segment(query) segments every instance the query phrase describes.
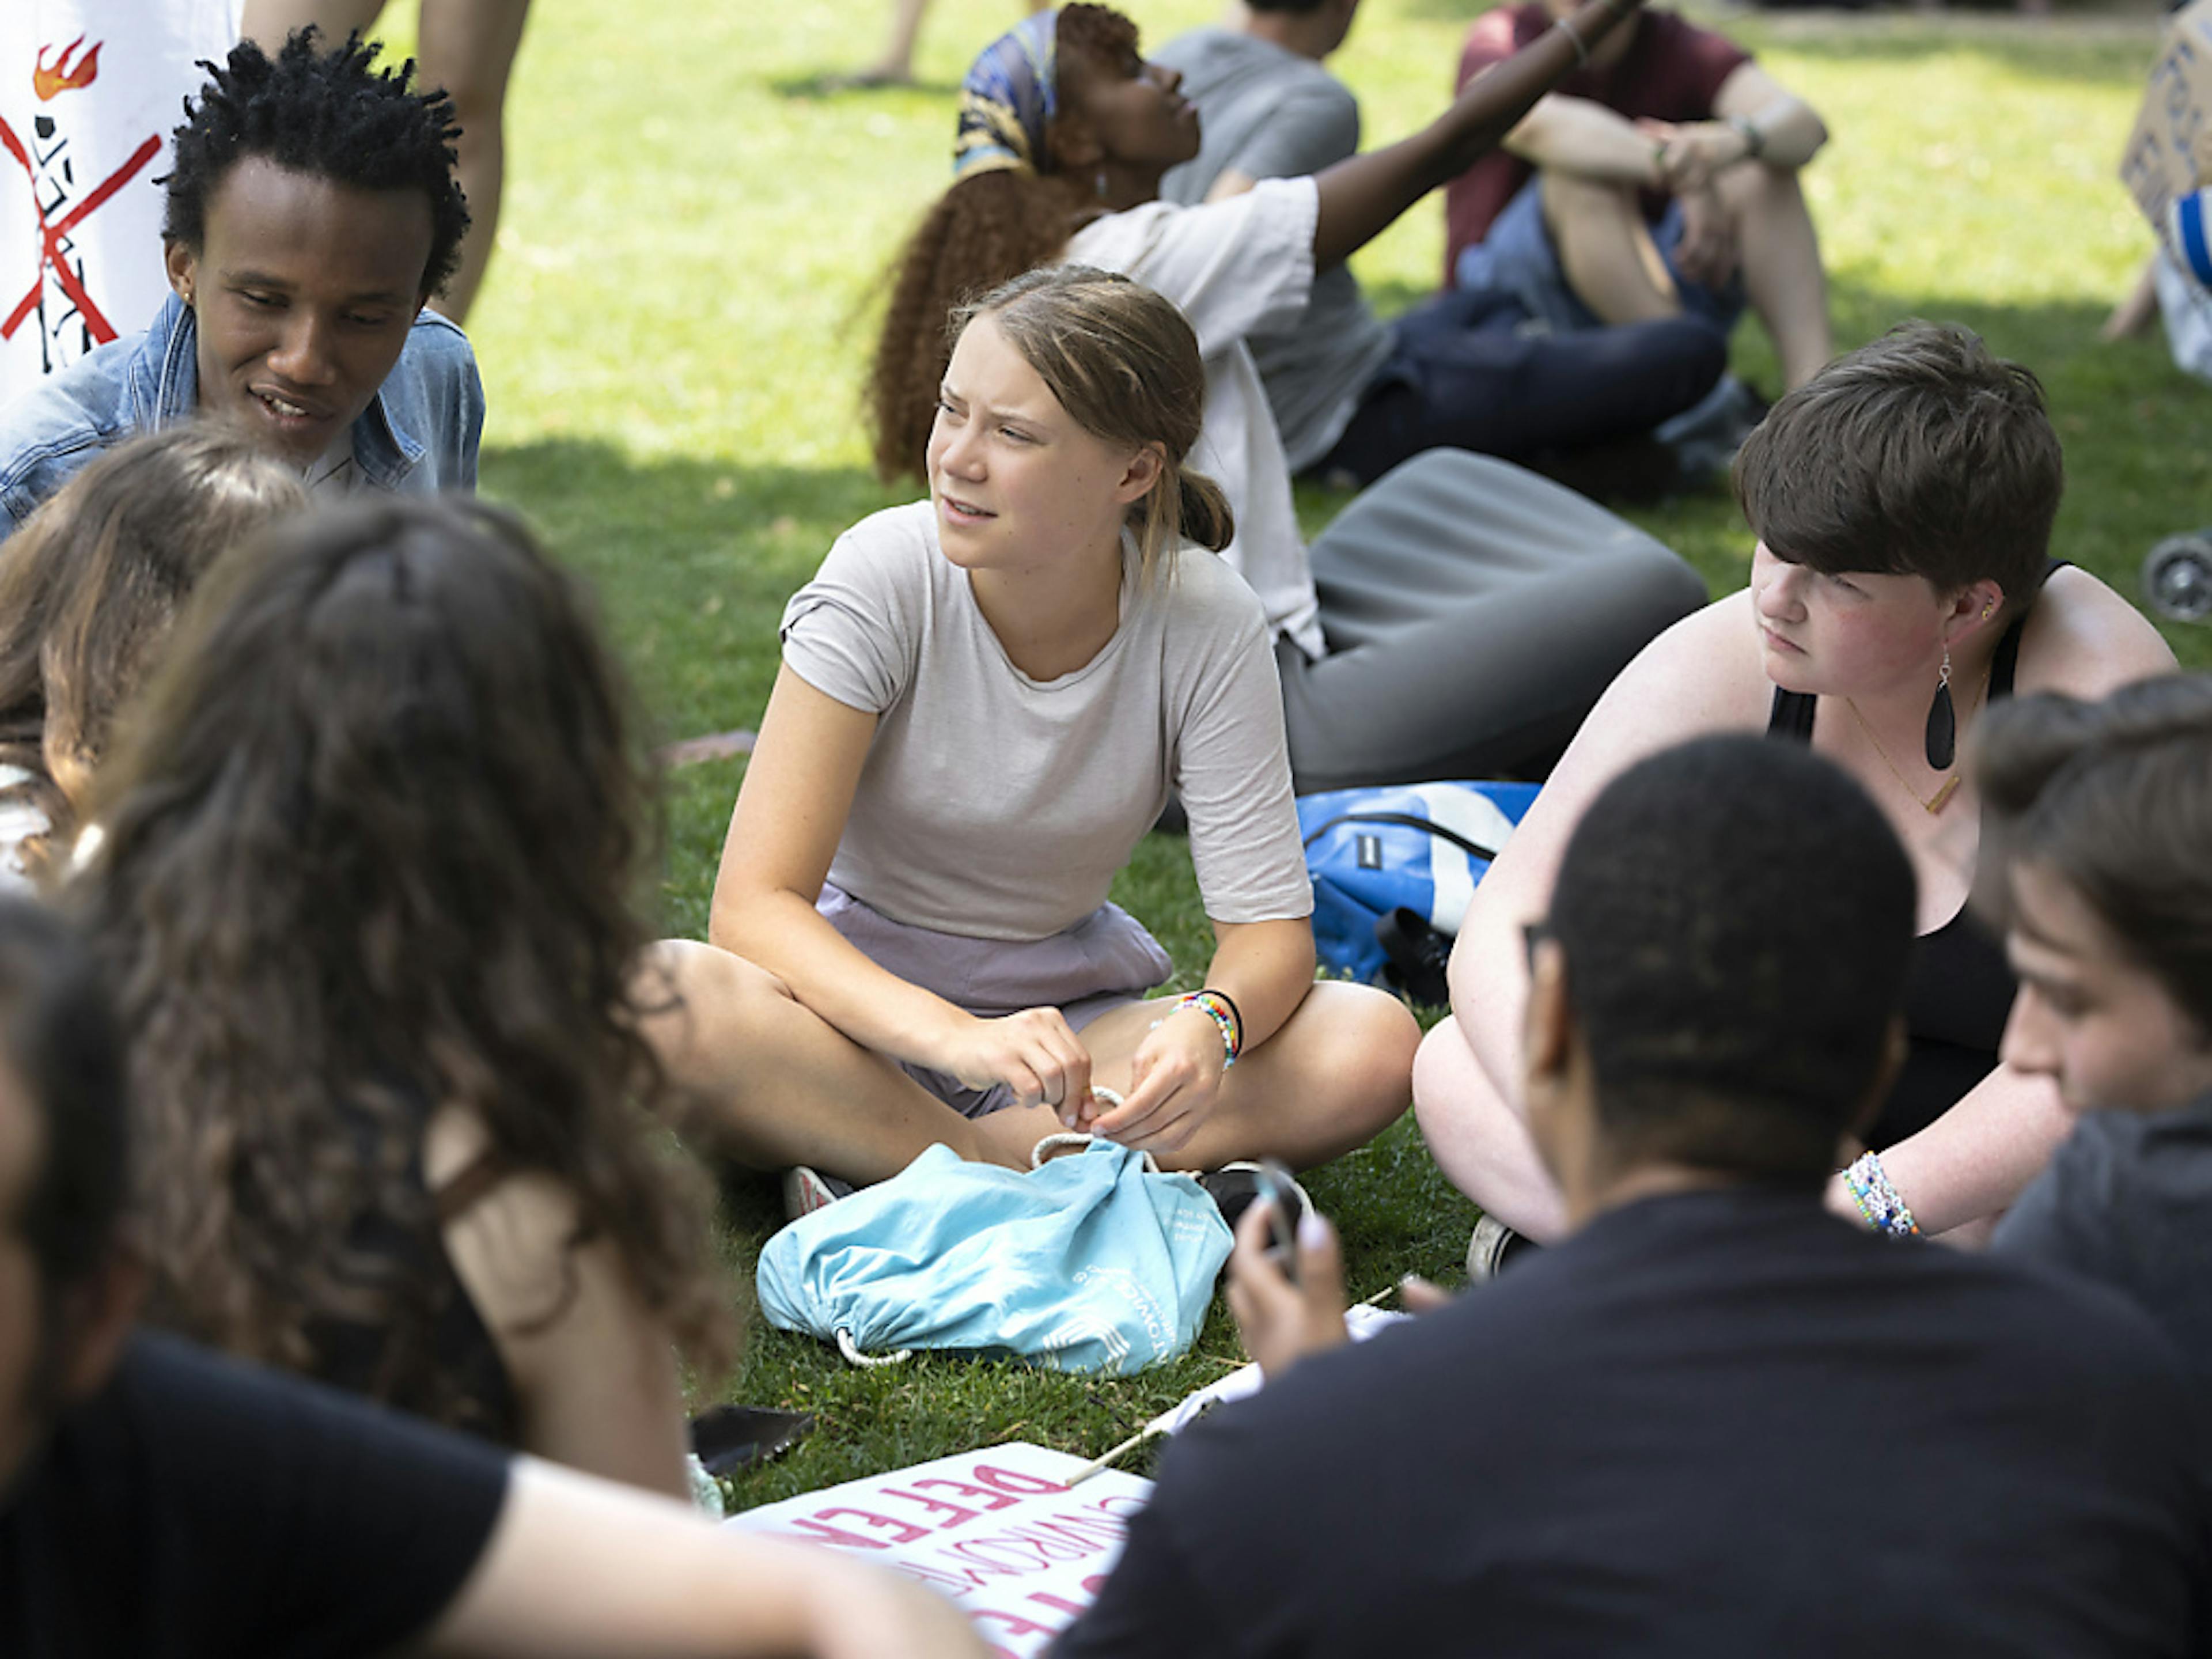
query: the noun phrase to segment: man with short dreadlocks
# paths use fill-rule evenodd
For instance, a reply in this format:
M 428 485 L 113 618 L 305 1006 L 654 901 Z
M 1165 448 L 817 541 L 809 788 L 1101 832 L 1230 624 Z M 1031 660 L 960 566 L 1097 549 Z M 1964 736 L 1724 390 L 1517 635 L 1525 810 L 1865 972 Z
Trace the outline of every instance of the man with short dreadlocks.
M 474 487 L 484 401 L 473 357 L 462 331 L 425 307 L 454 269 L 470 216 L 454 175 L 453 104 L 444 92 L 416 90 L 411 62 L 386 70 L 357 35 L 325 52 L 313 29 L 302 29 L 272 58 L 248 40 L 216 65 L 176 135 L 164 226 L 165 263 L 173 293 L 148 330 L 102 346 L 0 412 L 0 540 L 82 466 L 123 438 L 205 414 L 239 422 L 264 448 L 299 468 L 313 490 L 336 494 L 369 489 L 420 494 Z

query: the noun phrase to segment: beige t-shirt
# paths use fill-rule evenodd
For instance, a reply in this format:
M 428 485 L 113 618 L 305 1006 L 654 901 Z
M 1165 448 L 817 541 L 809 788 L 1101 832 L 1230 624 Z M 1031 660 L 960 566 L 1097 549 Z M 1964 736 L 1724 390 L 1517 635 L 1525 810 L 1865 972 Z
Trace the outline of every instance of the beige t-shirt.
M 875 514 L 839 538 L 816 577 L 790 600 L 781 624 L 784 661 L 801 679 L 838 702 L 880 716 L 829 879 L 896 921 L 973 938 L 1036 940 L 1074 926 L 1106 900 L 1111 882 L 1176 788 L 1188 815 L 1192 854 L 1206 915 L 1230 924 L 1306 916 L 1313 908 L 1288 767 L 1280 693 L 1265 615 L 1254 592 L 1212 554 L 1189 548 L 1149 593 L 1137 590 L 1134 547 L 1127 550 L 1122 621 L 1109 643 L 1082 669 L 1044 683 L 1016 668 L 974 601 L 967 575 L 940 554 L 933 507 L 924 501 Z

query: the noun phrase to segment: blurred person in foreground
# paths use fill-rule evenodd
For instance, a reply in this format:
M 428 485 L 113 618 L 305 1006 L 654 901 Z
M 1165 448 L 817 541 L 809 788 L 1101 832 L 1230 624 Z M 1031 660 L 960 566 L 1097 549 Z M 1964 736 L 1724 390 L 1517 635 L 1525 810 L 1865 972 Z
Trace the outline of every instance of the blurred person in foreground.
M 562 1659 L 567 1656 L 978 1656 L 983 1651 L 958 1612 L 927 1591 L 820 1550 L 788 1547 L 716 1527 L 685 1507 L 453 1435 L 305 1382 L 261 1372 L 133 1328 L 143 1270 L 125 1224 L 125 1081 L 115 1022 L 84 950 L 50 912 L 0 899 L 0 1650 L 15 1659 L 158 1653 L 167 1656 L 374 1656 L 400 1645 L 429 1654 Z
M 1232 1304 L 1271 1384 L 1182 1436 L 1098 1601 L 1063 1641 L 1059 1659 L 1115 1655 L 1588 1654 L 2200 1653 L 2212 1580 L 2212 1510 L 2191 1387 L 2179 1358 L 2140 1311 L 2100 1288 L 2044 1279 L 1969 1253 L 1880 1238 L 1826 1212 L 1821 1200 L 1842 1140 L 1875 1105 L 1899 1059 L 1916 881 L 1902 848 L 1864 792 L 1830 763 L 1797 749 L 1732 735 L 1702 739 L 1640 762 L 1595 799 L 1567 846 L 1547 921 L 1530 933 L 1525 1080 L 1535 1142 L 1565 1196 L 1571 1237 L 1451 1306 L 1346 1348 L 1334 1235 L 1318 1219 L 1302 1230 L 1297 1286 L 1261 1254 L 1266 1216 L 1247 1217 L 1232 1264 Z

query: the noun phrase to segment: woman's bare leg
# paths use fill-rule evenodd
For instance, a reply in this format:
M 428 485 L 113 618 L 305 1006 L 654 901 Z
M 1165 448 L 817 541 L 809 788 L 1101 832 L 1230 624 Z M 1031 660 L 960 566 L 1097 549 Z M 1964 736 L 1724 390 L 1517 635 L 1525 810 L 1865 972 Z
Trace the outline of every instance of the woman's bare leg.
M 461 132 L 457 146 L 459 178 L 472 218 L 462 246 L 459 264 L 436 302 L 438 310 L 458 324 L 465 324 L 491 258 L 501 209 L 504 167 L 503 108 L 507 86 L 526 19 L 528 0 L 422 0 L 420 34 L 421 73 L 425 86 L 446 89 L 453 97 Z
M 1429 1150 L 1452 1183 L 1496 1219 L 1540 1242 L 1554 1242 L 1566 1228 L 1563 1203 L 1556 1186 L 1542 1165 L 1518 1110 L 1502 1093 L 1476 1058 L 1455 1020 L 1447 1019 L 1434 1028 L 1423 1041 L 1413 1069 L 1414 1109 Z
M 1025 1169 L 1034 1141 L 1060 1127 L 1043 1108 L 971 1121 L 940 1102 L 883 1057 L 859 1046 L 796 1000 L 781 980 L 739 957 L 696 941 L 668 940 L 655 946 L 641 970 L 638 1002 L 647 1012 L 643 1030 L 672 1080 L 700 1102 L 715 1151 L 734 1161 L 768 1170 L 803 1164 L 855 1182 L 874 1182 L 896 1174 L 932 1144 L 946 1144 L 964 1158 Z

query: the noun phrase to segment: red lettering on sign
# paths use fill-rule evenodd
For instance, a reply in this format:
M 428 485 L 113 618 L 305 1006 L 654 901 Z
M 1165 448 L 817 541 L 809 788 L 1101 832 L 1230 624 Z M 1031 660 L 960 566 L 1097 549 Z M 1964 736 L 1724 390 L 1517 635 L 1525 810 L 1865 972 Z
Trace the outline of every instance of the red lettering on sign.
M 817 1512 L 816 1520 L 825 1522 L 836 1516 L 854 1516 L 870 1527 L 891 1533 L 893 1542 L 902 1544 L 912 1543 L 928 1536 L 928 1529 L 896 1518 L 856 1508 L 840 1506 Z
M 1067 1489 L 1063 1482 L 988 1465 L 978 1465 L 974 1471 L 975 1480 L 1000 1491 L 1023 1496 L 1062 1493 Z
M 933 1477 L 911 1482 L 916 1491 L 927 1487 L 951 1488 L 978 1500 L 985 1510 L 999 1510 L 1012 1506 L 1019 1500 L 992 1488 L 947 1477 Z
M 948 1529 L 977 1517 L 983 1511 L 962 1506 L 948 1500 L 932 1498 L 917 1491 L 884 1489 L 879 1495 L 884 1498 L 895 1498 L 916 1503 L 930 1512 L 947 1512 L 954 1518 L 937 1523 L 941 1528 Z

